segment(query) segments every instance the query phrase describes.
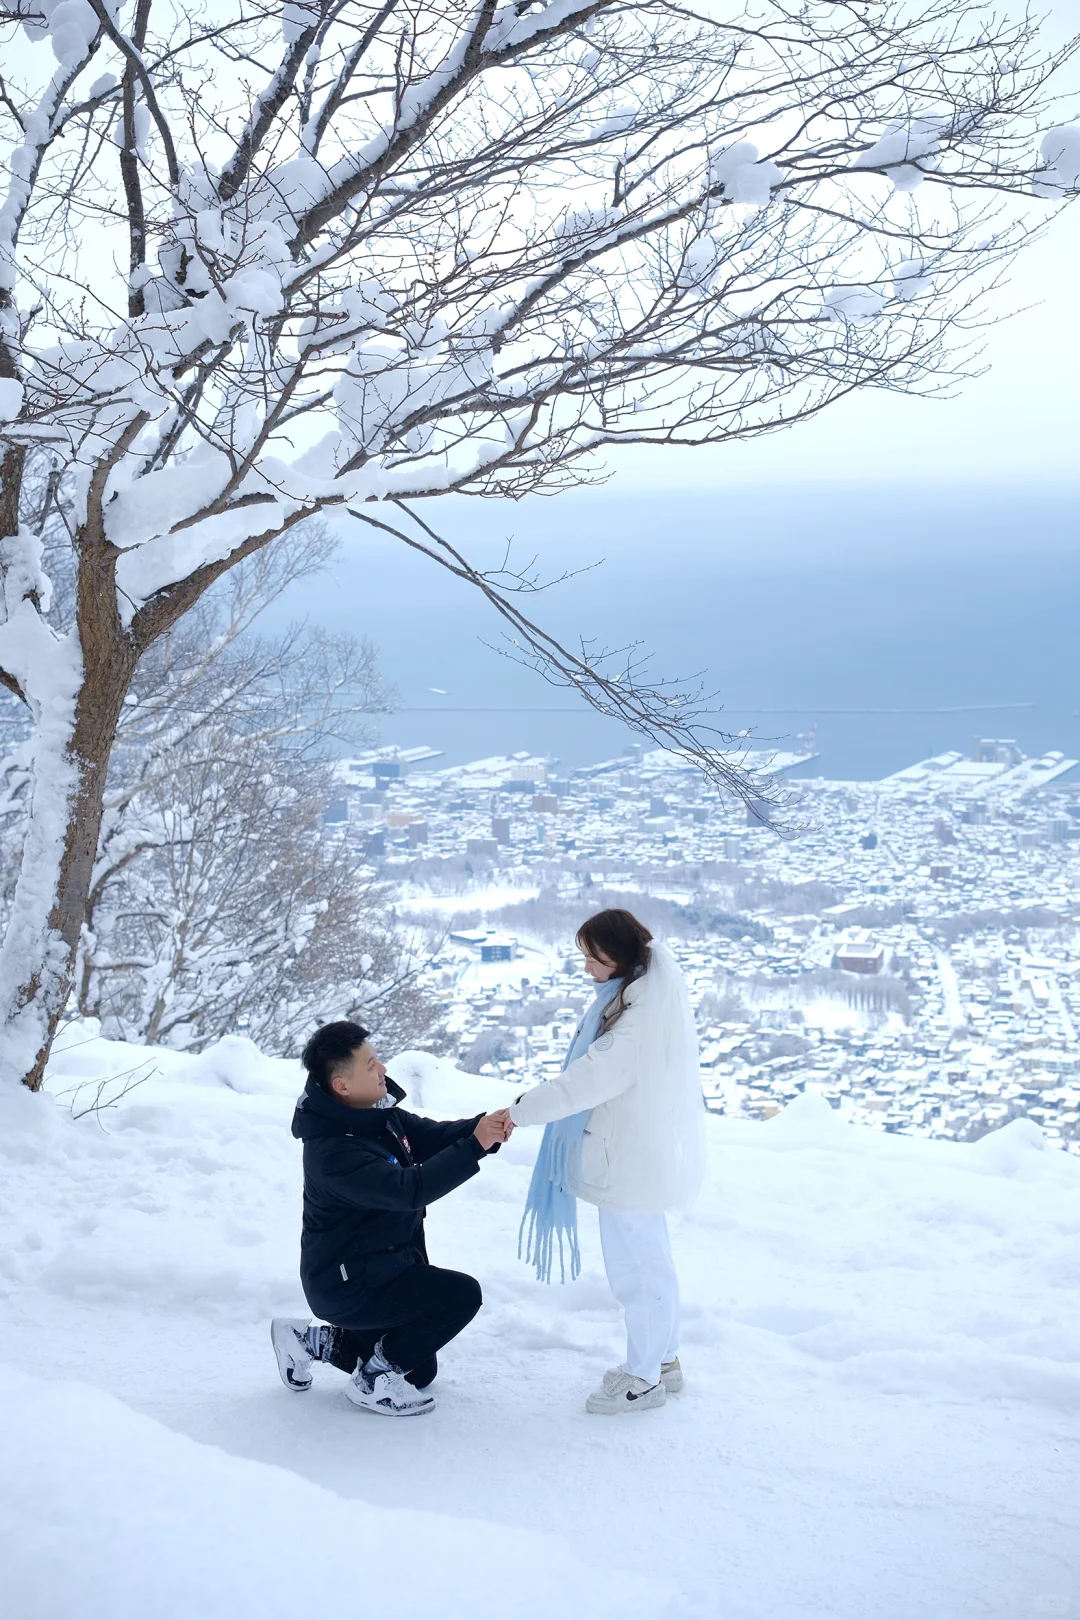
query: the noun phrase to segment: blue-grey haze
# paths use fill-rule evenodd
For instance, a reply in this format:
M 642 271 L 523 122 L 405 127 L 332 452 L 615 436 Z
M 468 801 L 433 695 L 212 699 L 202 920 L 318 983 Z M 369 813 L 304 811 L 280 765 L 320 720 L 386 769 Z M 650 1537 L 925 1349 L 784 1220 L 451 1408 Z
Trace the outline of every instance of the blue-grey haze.
M 610 488 L 521 503 L 448 500 L 420 507 L 425 519 L 479 562 L 496 564 L 512 536 L 514 559 L 552 576 L 602 560 L 602 565 L 524 601 L 525 609 L 568 642 L 584 636 L 611 647 L 643 642 L 657 675 L 701 675 L 724 702 L 724 724 L 784 747 L 816 721 L 820 772 L 833 777 L 875 778 L 934 751 L 969 748 L 972 735 L 1015 736 L 1029 754 L 1053 748 L 1080 754 L 1080 660 L 1077 649 L 1080 566 L 1078 503 L 1075 491 L 812 485 L 632 496 Z M 557 755 L 568 768 L 620 752 L 630 734 L 485 645 L 500 641 L 501 621 L 477 593 L 400 544 L 355 525 L 327 575 L 293 587 L 268 622 L 303 616 L 371 638 L 398 693 L 402 711 L 381 723 L 384 740 L 444 748 L 448 762 L 521 749 Z M 839 710 L 926 710 L 1009 704 L 1031 706 L 956 713 L 834 713 Z M 482 707 L 503 710 L 557 709 L 564 712 L 451 712 Z

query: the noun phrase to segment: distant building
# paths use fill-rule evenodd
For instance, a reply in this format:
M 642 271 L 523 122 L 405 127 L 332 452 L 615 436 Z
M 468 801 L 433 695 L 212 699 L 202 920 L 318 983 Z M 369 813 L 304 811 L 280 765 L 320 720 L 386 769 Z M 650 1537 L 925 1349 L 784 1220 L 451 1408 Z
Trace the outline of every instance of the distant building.
M 511 843 L 511 825 L 510 818 L 505 816 L 492 816 L 492 835 L 497 844 L 503 845 Z
M 833 959 L 835 966 L 845 971 L 867 974 L 876 974 L 881 972 L 885 963 L 885 947 L 870 940 L 864 941 L 849 941 L 839 946 Z
M 873 831 L 869 831 L 860 838 L 860 845 L 863 849 L 872 850 L 876 848 L 878 844 L 878 837 L 877 833 Z
M 408 834 L 408 839 L 410 846 L 415 847 L 427 844 L 429 839 L 428 825 L 426 821 L 414 821 L 409 823 L 407 830 Z
M 935 881 L 942 880 L 947 880 L 951 875 L 952 869 L 950 865 L 942 863 L 931 863 L 929 869 L 929 873 L 930 879 Z
M 505 785 L 512 788 L 516 786 L 537 788 L 546 785 L 548 780 L 547 764 L 543 759 L 527 756 L 516 756 Z
M 516 937 L 490 929 L 462 929 L 451 931 L 449 938 L 450 942 L 468 947 L 483 962 L 514 961 L 518 955 L 518 942 Z
M 1025 757 L 1015 739 L 977 738 L 973 739 L 971 759 L 973 763 L 992 763 L 1006 765 L 1012 767 L 1020 764 Z
M 332 803 L 326 808 L 323 817 L 324 824 L 338 824 L 347 822 L 349 818 L 348 813 L 348 802 L 343 799 Z
M 551 794 L 537 793 L 532 797 L 531 806 L 532 811 L 538 813 L 557 813 L 559 808 L 559 801 L 557 797 Z
M 466 854 L 487 857 L 495 856 L 498 852 L 498 843 L 494 837 L 484 837 L 471 837 L 466 840 Z
M 822 918 L 839 925 L 856 917 L 863 908 L 861 901 L 847 901 L 825 908 L 821 914 Z
M 442 751 L 425 746 L 403 749 L 391 746 L 377 749 L 365 755 L 340 761 L 337 768 L 345 780 L 356 783 L 365 776 L 383 784 L 391 780 L 398 780 L 417 767 L 441 756 Z
M 674 833 L 676 826 L 675 818 L 669 814 L 640 818 L 639 826 L 640 830 L 654 834 L 670 834 Z
M 1015 800 L 1059 782 L 1076 768 L 1080 761 L 1068 759 L 1058 751 L 1051 751 L 1037 759 L 1025 759 L 1012 739 L 975 739 L 973 747 L 978 757 L 969 760 L 957 753 L 949 753 L 922 761 L 884 778 L 884 782 L 908 787 L 933 784 L 952 790 L 959 799 L 986 802 L 988 798 Z

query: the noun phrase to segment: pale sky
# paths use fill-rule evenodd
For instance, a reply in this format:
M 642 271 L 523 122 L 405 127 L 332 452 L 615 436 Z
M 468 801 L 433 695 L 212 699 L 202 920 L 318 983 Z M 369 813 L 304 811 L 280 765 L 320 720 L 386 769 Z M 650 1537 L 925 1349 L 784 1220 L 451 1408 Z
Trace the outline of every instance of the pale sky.
M 1080 207 L 1072 203 L 1057 215 L 1044 238 L 1018 257 L 1007 285 L 988 300 L 987 310 L 1001 319 L 985 334 L 984 375 L 961 384 L 953 398 L 942 401 L 866 392 L 844 401 L 807 424 L 751 442 L 724 445 L 697 451 L 638 448 L 610 461 L 620 489 L 715 488 L 731 483 L 881 480 L 891 482 L 1080 483 Z
M 1033 206 L 1029 219 L 1052 219 L 1044 238 L 1017 258 L 1006 286 L 987 301 L 986 312 L 998 321 L 985 335 L 984 374 L 959 385 L 952 399 L 932 401 L 864 391 L 802 426 L 753 441 L 690 451 L 639 447 L 609 462 L 620 490 L 723 487 L 728 484 L 882 481 L 891 483 L 1080 485 L 1080 199 L 1052 216 Z M 1080 0 L 1047 0 L 1033 9 L 1044 14 L 1043 35 L 1049 50 L 1080 33 Z M 1057 85 L 1063 99 L 1052 122 L 1080 122 L 1080 65 L 1074 60 Z M 1022 0 L 1009 0 L 1000 10 L 1020 12 Z
M 835 406 L 813 421 L 746 443 L 734 443 L 696 451 L 640 447 L 605 457 L 618 490 L 716 489 L 731 484 L 880 481 L 937 484 L 1080 484 L 1080 201 L 1058 210 L 1032 199 L 1030 220 L 1047 219 L 1046 235 L 1018 257 L 1006 285 L 986 300 L 985 311 L 994 323 L 984 333 L 983 375 L 958 384 L 951 400 L 926 400 L 866 391 Z M 1080 31 L 1080 0 L 1056 0 L 1043 32 L 1049 48 Z M 1067 96 L 1053 122 L 1080 121 L 1080 66 L 1074 63 L 1058 89 Z M 27 48 L 20 34 L 10 45 L 15 59 Z

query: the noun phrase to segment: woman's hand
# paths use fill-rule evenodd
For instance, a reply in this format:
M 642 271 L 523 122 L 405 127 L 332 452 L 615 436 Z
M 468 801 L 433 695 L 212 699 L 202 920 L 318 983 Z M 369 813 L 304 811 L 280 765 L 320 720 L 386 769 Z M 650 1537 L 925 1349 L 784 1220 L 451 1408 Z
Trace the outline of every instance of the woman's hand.
M 478 1122 L 473 1133 L 480 1145 L 488 1152 L 495 1145 L 507 1142 L 514 1128 L 507 1108 L 484 1115 Z

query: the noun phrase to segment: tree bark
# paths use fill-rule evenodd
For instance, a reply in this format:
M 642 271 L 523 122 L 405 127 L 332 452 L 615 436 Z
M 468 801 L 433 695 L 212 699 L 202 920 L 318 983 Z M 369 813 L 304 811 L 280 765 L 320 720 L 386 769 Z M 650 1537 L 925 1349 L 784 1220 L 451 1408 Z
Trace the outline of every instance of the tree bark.
M 23 1083 L 36 1092 L 42 1085 L 50 1049 L 72 988 L 77 948 L 85 918 L 101 826 L 108 764 L 121 712 L 137 660 L 136 644 L 121 624 L 116 599 L 115 570 L 116 549 L 100 535 L 83 533 L 78 536 L 77 623 L 83 671 L 66 740 L 51 739 L 55 780 L 48 781 L 49 747 L 44 743 L 23 865 L 4 951 L 11 1041 L 8 1054 L 18 1062 Z M 49 828 L 55 816 L 63 817 L 63 831 L 58 843 L 50 839 Z M 55 866 L 51 885 L 42 884 L 42 864 Z M 43 807 L 50 795 L 59 802 Z

